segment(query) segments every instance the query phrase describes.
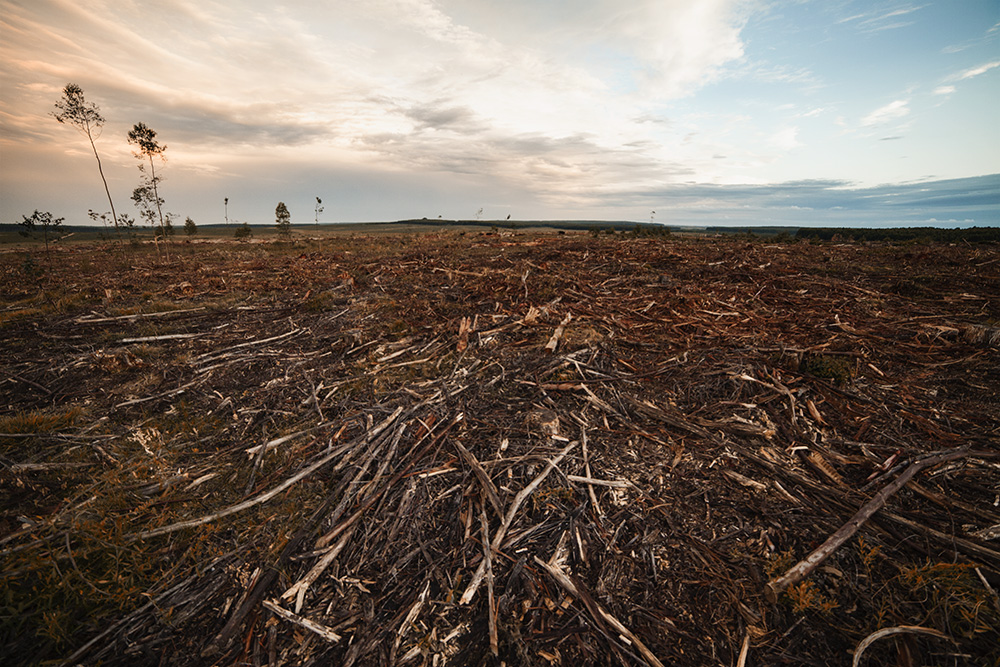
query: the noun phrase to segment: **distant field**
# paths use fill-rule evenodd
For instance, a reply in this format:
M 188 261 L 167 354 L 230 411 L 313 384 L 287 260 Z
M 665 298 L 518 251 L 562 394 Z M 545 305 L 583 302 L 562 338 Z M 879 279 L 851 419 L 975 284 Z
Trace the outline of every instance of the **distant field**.
M 464 220 L 403 220 L 405 221 L 304 224 L 292 224 L 293 238 L 303 239 L 356 234 L 418 234 L 438 232 L 445 230 L 462 232 L 495 231 L 531 233 L 550 232 L 595 232 L 606 233 L 612 230 L 616 233 L 634 232 L 637 228 L 645 233 L 681 232 L 687 229 L 623 221 L 486 221 Z M 234 224 L 206 224 L 197 226 L 197 233 L 189 238 L 178 225 L 172 238 L 174 242 L 233 239 L 239 226 Z M 74 243 L 116 239 L 116 231 L 96 226 L 73 226 L 62 228 L 59 233 L 63 243 Z M 4 224 L 0 226 L 0 245 L 19 245 L 41 242 L 41 231 L 36 231 L 34 241 L 23 238 L 20 225 Z M 253 239 L 273 239 L 277 236 L 274 224 L 250 225 Z M 122 232 L 123 237 L 149 241 L 153 238 L 152 230 L 145 227 Z M 794 233 L 796 228 L 788 228 L 787 232 Z M 768 228 L 764 233 L 777 233 Z

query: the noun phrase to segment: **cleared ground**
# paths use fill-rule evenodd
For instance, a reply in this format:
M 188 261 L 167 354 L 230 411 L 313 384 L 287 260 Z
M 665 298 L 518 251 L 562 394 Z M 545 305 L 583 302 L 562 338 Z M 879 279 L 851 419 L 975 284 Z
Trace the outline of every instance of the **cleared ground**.
M 343 235 L 288 243 L 175 242 L 159 254 L 151 246 L 67 245 L 46 256 L 39 246 L 0 253 L 0 463 L 0 551 L 3 568 L 0 657 L 5 664 L 501 664 L 797 665 L 860 664 L 994 665 L 1000 644 L 1000 250 L 995 246 L 771 243 L 738 238 L 647 239 L 608 235 L 468 231 L 407 235 Z M 766 588 L 846 524 L 882 490 L 885 503 L 811 573 L 768 598 Z M 908 469 L 914 479 L 888 494 Z

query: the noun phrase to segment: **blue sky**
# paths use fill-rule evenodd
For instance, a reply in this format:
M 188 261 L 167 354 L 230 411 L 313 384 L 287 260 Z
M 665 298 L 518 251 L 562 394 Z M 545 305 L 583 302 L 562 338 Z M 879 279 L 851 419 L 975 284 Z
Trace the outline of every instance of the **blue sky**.
M 227 196 L 231 219 L 271 223 L 276 202 L 286 201 L 295 222 L 312 221 L 316 196 L 324 199 L 323 222 L 433 217 L 503 219 L 650 219 L 676 224 L 901 225 L 999 225 L 1000 210 L 1000 2 L 959 0 L 925 2 L 698 0 L 506 0 L 389 0 L 302 2 L 195 0 L 0 0 L 0 221 L 13 221 L 37 208 L 84 224 L 87 209 L 108 210 L 87 140 L 49 116 L 66 82 L 78 83 L 108 119 L 98 144 L 118 210 L 132 212 L 129 197 L 140 176 L 124 136 L 136 121 L 152 126 L 167 148 L 162 191 L 167 210 L 203 223 L 221 221 Z

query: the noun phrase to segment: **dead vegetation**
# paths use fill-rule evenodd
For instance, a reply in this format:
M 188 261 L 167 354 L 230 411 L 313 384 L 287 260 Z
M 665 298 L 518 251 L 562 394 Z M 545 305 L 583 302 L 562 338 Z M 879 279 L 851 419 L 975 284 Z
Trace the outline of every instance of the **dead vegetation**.
M 63 248 L 41 277 L 13 252 L 2 257 L 0 463 L 3 587 L 0 657 L 5 664 L 676 665 L 873 664 L 997 665 L 1000 643 L 1000 334 L 1000 251 L 997 247 L 789 244 L 745 240 L 440 233 L 423 236 L 344 237 L 293 244 L 181 245 L 161 264 L 145 248 L 120 254 L 93 246 Z

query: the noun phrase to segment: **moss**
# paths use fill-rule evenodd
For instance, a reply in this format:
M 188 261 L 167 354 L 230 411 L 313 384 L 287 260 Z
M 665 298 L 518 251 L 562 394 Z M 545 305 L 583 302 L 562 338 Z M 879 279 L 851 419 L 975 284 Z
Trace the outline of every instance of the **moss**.
M 830 380 L 839 387 L 849 383 L 854 378 L 854 365 L 849 359 L 841 356 L 825 355 L 807 355 L 803 356 L 799 368 L 800 372 L 806 373 L 817 377 Z

